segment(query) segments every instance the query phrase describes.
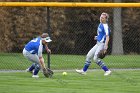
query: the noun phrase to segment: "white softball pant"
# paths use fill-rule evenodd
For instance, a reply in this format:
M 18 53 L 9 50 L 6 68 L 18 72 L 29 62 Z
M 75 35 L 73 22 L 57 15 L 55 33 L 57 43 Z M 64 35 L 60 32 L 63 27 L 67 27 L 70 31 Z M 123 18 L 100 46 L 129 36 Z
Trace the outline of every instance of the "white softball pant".
M 23 54 L 25 58 L 26 58 L 30 61 L 36 64 L 39 64 L 39 56 L 38 58 L 37 54 L 33 54 L 29 53 L 24 47 L 23 52 Z
M 105 44 L 100 42 L 97 42 L 95 46 L 89 51 L 86 57 L 86 61 L 90 62 L 93 57 L 93 59 L 96 63 L 98 60 L 98 56 L 97 56 L 101 49 L 102 50 L 103 49 Z

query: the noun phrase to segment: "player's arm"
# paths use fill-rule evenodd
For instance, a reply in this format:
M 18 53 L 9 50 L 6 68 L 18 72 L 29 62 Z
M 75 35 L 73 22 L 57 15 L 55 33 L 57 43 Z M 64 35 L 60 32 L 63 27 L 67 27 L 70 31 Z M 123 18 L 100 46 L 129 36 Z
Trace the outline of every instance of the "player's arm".
M 44 58 L 43 57 L 39 57 L 40 64 L 42 69 L 46 68 L 44 61 Z
M 107 50 L 108 48 L 109 36 L 110 35 L 106 35 L 106 39 L 104 49 Z
M 97 36 L 94 36 L 94 40 L 97 40 Z
M 51 53 L 51 51 L 48 47 L 48 44 L 46 42 L 45 46 L 45 50 L 46 48 L 47 53 Z
M 105 51 L 103 52 L 106 52 L 108 48 L 109 38 L 109 32 L 108 25 L 106 24 L 104 25 L 106 36 L 106 37 L 104 49 Z
M 42 49 L 43 51 L 42 47 L 43 49 L 43 45 L 40 45 L 38 51 L 39 63 L 42 69 L 46 68 L 44 61 L 44 59 L 42 55 Z

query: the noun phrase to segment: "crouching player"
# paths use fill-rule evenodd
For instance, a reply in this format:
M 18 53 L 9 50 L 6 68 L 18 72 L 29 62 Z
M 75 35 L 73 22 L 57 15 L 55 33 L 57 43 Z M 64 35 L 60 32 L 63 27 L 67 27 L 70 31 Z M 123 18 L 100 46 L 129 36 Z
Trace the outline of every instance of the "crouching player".
M 46 69 L 45 62 L 44 64 L 44 59 L 42 55 L 43 50 L 46 49 L 48 53 L 51 53 L 51 51 L 48 47 L 48 43 L 52 41 L 47 33 L 43 33 L 42 35 L 32 40 L 26 44 L 23 50 L 23 54 L 25 58 L 26 58 L 33 63 L 32 64 L 28 69 L 25 70 L 28 72 L 29 72 L 33 73 L 32 77 L 34 78 L 38 78 L 38 76 L 39 78 L 38 73 L 40 70 L 40 69 L 44 70 L 42 69 Z

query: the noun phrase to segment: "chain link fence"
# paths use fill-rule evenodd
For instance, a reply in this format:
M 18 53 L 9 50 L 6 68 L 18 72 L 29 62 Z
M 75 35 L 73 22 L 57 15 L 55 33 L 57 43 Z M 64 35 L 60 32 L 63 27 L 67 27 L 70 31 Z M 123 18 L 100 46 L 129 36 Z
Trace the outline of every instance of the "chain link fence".
M 50 22 L 48 22 L 47 7 L 0 7 L 0 26 L 1 24 L 0 33 L 1 31 L 0 38 L 0 69 L 11 70 L 23 70 L 30 66 L 31 62 L 27 61 L 22 55 L 22 51 L 26 43 L 35 37 L 45 32 L 50 31 L 50 35 L 53 41 L 49 45 L 52 52 L 51 57 L 50 55 L 51 61 L 51 69 L 71 69 L 82 68 L 84 64 L 86 55 L 91 48 L 96 44 L 94 37 L 98 33 L 96 32 L 99 22 L 99 17 L 102 12 L 107 12 L 110 16 L 109 20 L 109 24 L 111 31 L 111 35 L 109 45 L 108 54 L 105 59 L 102 60 L 111 68 L 116 68 L 127 69 L 134 68 L 132 69 L 140 68 L 139 58 L 140 50 L 140 26 L 139 28 L 140 20 L 140 16 L 139 18 L 140 12 L 140 8 L 120 8 L 116 8 L 115 12 L 113 12 L 115 8 L 79 8 L 49 7 L 49 18 Z M 99 68 L 92 60 L 93 64 L 89 67 L 92 69 Z M 115 13 L 120 14 L 119 19 L 114 19 Z M 123 30 L 119 31 L 113 27 L 115 22 L 118 29 L 120 28 Z M 47 55 L 44 51 L 44 57 L 47 65 Z M 118 32 L 122 37 L 117 36 Z M 117 50 L 116 55 L 113 51 L 114 51 Z M 121 23 L 117 22 L 120 21 Z M 117 51 L 118 46 L 119 48 Z

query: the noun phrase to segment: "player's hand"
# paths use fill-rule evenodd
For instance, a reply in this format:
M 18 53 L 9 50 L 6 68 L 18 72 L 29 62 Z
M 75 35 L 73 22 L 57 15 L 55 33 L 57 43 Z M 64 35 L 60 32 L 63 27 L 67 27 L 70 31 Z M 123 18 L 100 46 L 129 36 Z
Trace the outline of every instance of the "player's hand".
M 101 50 L 100 50 L 97 56 L 99 57 L 97 58 L 103 59 L 106 55 L 107 54 L 103 52 L 107 52 L 103 49 Z
M 43 69 L 43 73 L 45 77 L 50 78 L 53 76 L 53 71 L 51 69 L 47 68 L 43 68 L 42 71 Z
M 106 48 L 105 50 L 104 48 L 104 55 L 107 51 Z
M 108 46 L 104 46 L 104 53 L 106 53 L 108 48 Z
M 95 35 L 94 40 L 97 40 L 97 36 L 96 37 Z
M 47 49 L 47 53 L 50 53 L 51 55 L 51 50 L 49 49 Z

